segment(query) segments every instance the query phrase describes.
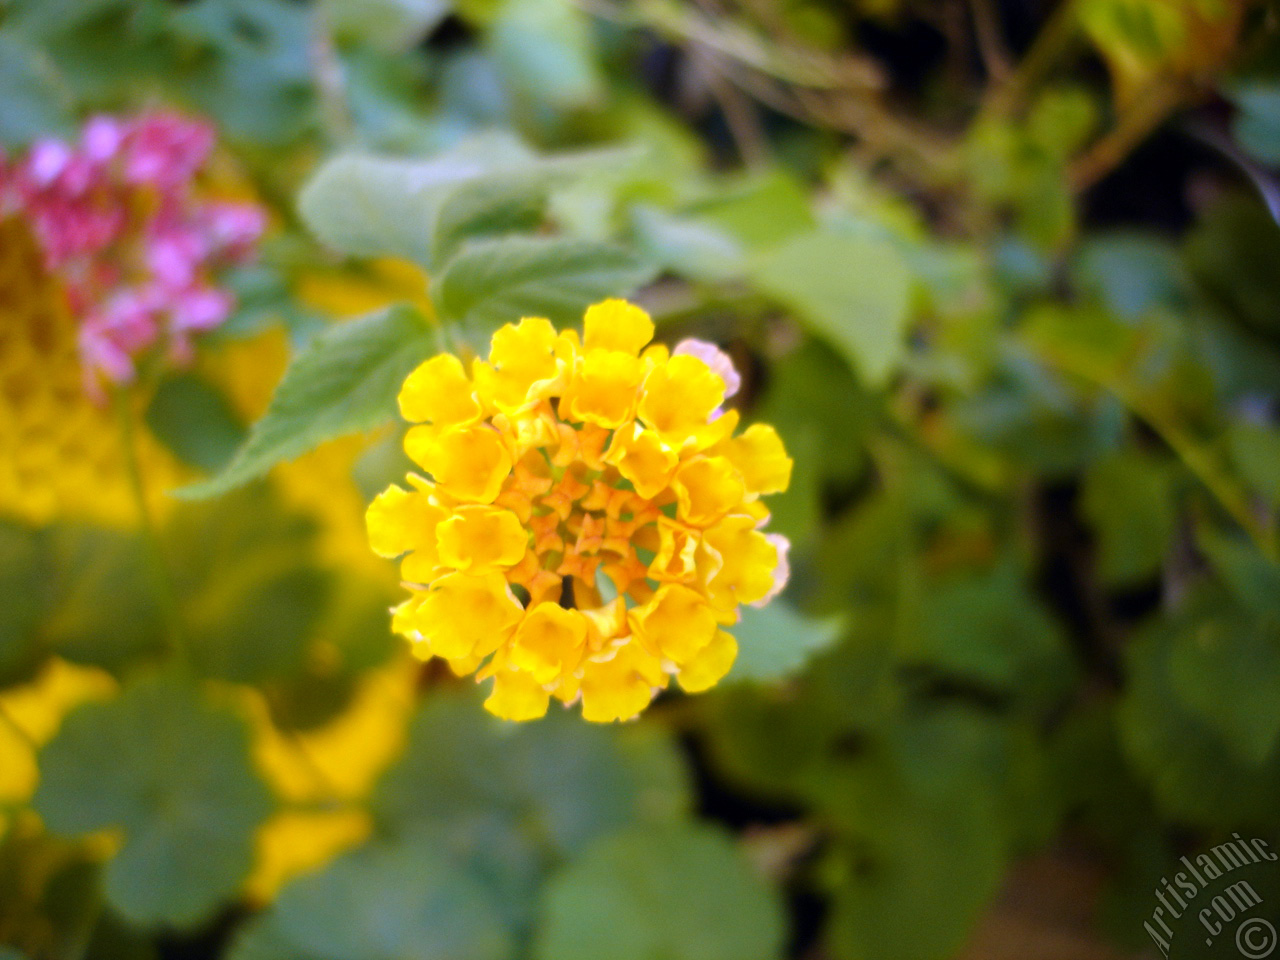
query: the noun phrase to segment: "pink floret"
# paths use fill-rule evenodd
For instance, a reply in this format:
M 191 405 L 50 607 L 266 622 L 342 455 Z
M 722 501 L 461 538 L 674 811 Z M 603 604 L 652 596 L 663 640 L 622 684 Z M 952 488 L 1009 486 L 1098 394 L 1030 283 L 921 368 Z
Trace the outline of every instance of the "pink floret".
M 80 326 L 81 356 L 90 390 L 98 397 L 104 384 L 132 381 L 140 354 L 161 348 L 170 361 L 182 362 L 191 355 L 191 335 L 218 327 L 234 310 L 234 297 L 216 282 L 221 269 L 250 259 L 266 227 L 266 212 L 254 204 L 207 201 L 199 197 L 195 182 L 215 148 L 215 132 L 208 124 L 161 110 L 131 118 L 96 116 L 87 121 L 76 143 L 43 138 L 12 161 L 0 155 L 0 216 L 19 216 L 28 223 L 39 246 L 46 269 L 59 277 Z

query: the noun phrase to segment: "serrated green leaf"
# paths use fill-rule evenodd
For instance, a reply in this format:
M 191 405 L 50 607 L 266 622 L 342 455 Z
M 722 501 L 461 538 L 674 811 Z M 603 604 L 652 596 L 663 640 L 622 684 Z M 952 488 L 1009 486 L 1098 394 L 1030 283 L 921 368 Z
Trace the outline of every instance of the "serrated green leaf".
M 435 218 L 432 250 L 436 260 L 442 263 L 455 253 L 463 242 L 468 240 L 535 228 L 540 222 L 547 197 L 546 185 L 526 174 L 511 175 L 498 175 L 459 185 L 442 199 Z
M 533 954 L 539 960 L 769 960 L 780 957 L 785 924 L 775 892 L 752 872 L 746 861 L 723 834 L 705 827 L 682 825 L 655 830 L 635 828 L 601 838 L 551 881 L 547 890 L 543 924 Z
M 634 210 L 632 216 L 637 245 L 656 266 L 691 279 L 713 281 L 723 281 L 742 274 L 748 267 L 747 255 L 741 244 L 727 232 L 705 221 L 675 216 L 654 207 L 642 206 Z
M 800 671 L 815 654 L 828 647 L 840 637 L 844 626 L 840 618 L 814 619 L 801 614 L 783 600 L 776 599 L 763 608 L 742 607 L 740 621 L 729 629 L 738 642 L 740 652 L 726 680 L 776 681 Z
M 446 155 L 427 161 L 409 161 L 354 154 L 339 156 L 323 164 L 299 195 L 299 212 L 310 229 L 322 241 L 346 253 L 362 256 L 392 255 L 407 258 L 429 267 L 434 261 L 432 242 L 436 214 L 450 189 L 486 174 L 493 164 L 474 157 Z
M 755 279 L 761 288 L 788 306 L 816 333 L 830 341 L 871 386 L 883 386 L 905 353 L 905 337 L 912 277 L 903 258 L 888 241 L 821 230 L 798 236 L 787 242 L 766 259 Z
M 395 418 L 395 400 L 405 376 L 435 351 L 434 331 L 416 309 L 406 306 L 394 306 L 340 325 L 317 337 L 291 362 L 263 418 L 253 425 L 247 439 L 228 466 L 218 476 L 173 492 L 182 499 L 200 499 L 218 495 L 265 474 L 275 464 L 298 456 L 326 441 L 347 434 L 373 429 Z
M 153 677 L 132 684 L 114 701 L 88 704 L 73 712 L 41 754 L 41 781 L 33 804 L 52 832 L 79 834 L 105 829 L 122 828 L 125 842 L 106 868 L 105 894 L 113 907 L 134 923 L 186 926 L 197 923 L 234 896 L 253 865 L 254 832 L 271 808 L 270 794 L 251 766 L 247 728 L 236 714 L 206 702 L 199 689 L 172 677 Z
M 463 240 L 533 227 L 540 221 L 548 189 L 592 172 L 626 161 L 629 151 L 603 150 L 539 157 L 511 136 L 490 134 L 469 138 L 453 149 L 426 160 L 402 160 L 363 154 L 344 154 L 325 162 L 300 193 L 299 210 L 305 222 L 319 239 L 344 252 L 361 256 L 390 255 L 411 259 L 432 270 L 442 263 Z
M 442 317 L 461 323 L 476 336 L 486 336 L 503 323 L 514 322 L 524 316 L 544 316 L 563 326 L 579 321 L 586 306 L 609 297 L 624 297 L 652 277 L 653 269 L 625 250 L 609 245 L 564 238 L 511 237 L 470 243 L 449 263 L 432 292 Z

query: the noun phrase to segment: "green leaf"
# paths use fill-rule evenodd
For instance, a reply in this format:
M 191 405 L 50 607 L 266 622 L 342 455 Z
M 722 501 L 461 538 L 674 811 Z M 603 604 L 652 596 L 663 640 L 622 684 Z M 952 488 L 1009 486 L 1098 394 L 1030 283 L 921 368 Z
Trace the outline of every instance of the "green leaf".
M 190 618 L 196 623 L 186 638 L 196 665 L 202 674 L 239 683 L 258 683 L 289 677 L 303 670 L 309 641 L 322 616 L 331 591 L 331 578 L 321 571 L 303 566 L 260 581 L 255 568 L 253 582 L 236 581 L 240 578 L 226 577 L 218 590 L 209 590 L 193 602 L 212 613 L 212 617 Z
M 185 373 L 165 379 L 156 390 L 146 412 L 146 422 L 151 432 L 185 463 L 210 472 L 218 470 L 228 462 L 244 438 L 244 428 L 225 397 L 213 386 L 195 374 Z
M 109 902 L 126 918 L 141 924 L 194 925 L 236 894 L 253 864 L 254 831 L 271 809 L 270 795 L 250 764 L 248 730 L 234 713 L 206 702 L 198 689 L 171 677 L 154 677 L 132 684 L 113 702 L 87 704 L 72 713 L 40 756 L 41 778 L 34 805 L 51 831 L 64 834 L 82 834 L 105 829 L 123 829 L 125 843 L 106 868 L 105 890 Z
M 166 637 L 163 610 L 156 602 L 156 579 L 144 538 L 138 534 L 92 528 L 62 527 L 50 531 L 50 545 L 58 573 L 55 582 L 57 603 L 43 626 L 50 645 L 58 655 L 78 663 L 94 665 L 118 673 L 145 657 L 155 656 L 164 649 Z
M 1226 535 L 1206 525 L 1197 530 L 1198 545 L 1218 573 L 1224 585 L 1232 591 L 1244 607 L 1260 617 L 1280 617 L 1280 565 L 1263 556 L 1253 543 L 1242 538 Z
M 316 123 L 311 51 L 314 25 L 309 11 L 288 0 L 193 0 L 170 14 L 173 36 L 170 44 L 183 51 L 195 48 L 204 56 L 169 59 L 156 66 L 163 73 L 158 82 L 179 87 L 195 105 L 218 120 L 230 134 L 265 145 L 277 146 L 291 142 Z M 114 45 L 107 56 L 115 55 L 109 62 L 118 70 L 119 54 Z M 99 31 L 115 40 L 114 32 Z
M 774 891 L 750 870 L 747 862 L 726 837 L 716 830 L 691 825 L 673 826 L 658 830 L 633 828 L 598 840 L 548 884 L 543 925 L 533 953 L 540 960 L 772 960 L 780 956 L 785 929 L 782 912 Z
M 544 316 L 563 326 L 578 321 L 587 305 L 608 297 L 624 297 L 652 277 L 653 269 L 622 248 L 592 242 L 561 238 L 508 237 L 474 242 L 466 246 L 447 266 L 432 291 L 438 309 L 444 318 L 462 323 L 476 336 L 486 336 L 503 323 L 516 321 L 523 316 Z
M 1280 508 L 1280 432 L 1275 429 L 1248 423 L 1236 423 L 1229 428 L 1227 434 L 1228 445 L 1231 457 L 1246 482 L 1264 498 L 1274 508 Z
M 637 245 L 657 267 L 691 279 L 721 282 L 742 274 L 747 266 L 747 255 L 741 244 L 730 234 L 712 224 L 692 218 L 674 216 L 655 207 L 641 206 L 633 211 L 632 216 Z
M 51 584 L 56 571 L 45 536 L 18 524 L 0 523 L 0 596 L 3 600 L 4 612 L 0 619 L 0 687 L 29 680 L 46 653 L 41 634 L 42 627 L 53 605 L 55 594 Z
M 291 960 L 338 957 L 348 960 L 505 960 L 513 955 L 514 945 L 495 896 L 482 875 L 452 850 L 444 837 L 428 832 L 374 843 L 341 858 L 319 874 L 304 877 L 286 888 L 273 908 L 238 941 L 229 954 L 230 960 Z
M 0 102 L 5 103 L 0 115 L 0 145 L 15 147 L 25 145 L 37 137 L 66 132 L 69 97 L 58 77 L 55 65 L 45 54 L 33 47 L 29 47 L 11 34 L 0 34 Z
M 457 824 L 476 819 L 509 822 L 563 851 L 575 851 L 596 836 L 638 820 L 653 823 L 670 822 L 688 809 L 688 788 L 680 762 L 669 740 L 652 728 L 617 729 L 585 725 L 570 714 L 554 714 L 539 723 L 513 727 L 489 717 L 471 697 L 438 697 L 430 700 L 412 723 L 404 759 L 387 775 L 374 797 L 374 811 L 383 823 L 401 827 L 415 823 Z
M 1252 156 L 1266 164 L 1274 166 L 1280 163 L 1280 85 L 1272 83 L 1254 83 L 1241 86 L 1229 94 L 1238 109 L 1233 121 L 1234 136 Z
M 437 212 L 432 243 L 435 259 L 443 264 L 468 239 L 493 236 L 535 228 L 541 220 L 546 198 L 545 186 L 526 174 L 514 175 L 498 175 L 462 185 L 444 197 Z
M 373 429 L 395 417 L 395 400 L 405 376 L 434 351 L 434 331 L 415 308 L 399 305 L 341 324 L 315 338 L 290 364 L 263 418 L 253 425 L 247 439 L 228 466 L 212 479 L 174 491 L 175 496 L 194 499 L 216 496 L 265 474 L 275 464 L 298 456 L 337 436 Z
M 694 206 L 687 213 L 710 226 L 723 230 L 752 250 L 773 249 L 788 240 L 814 230 L 816 225 L 808 195 L 798 180 L 780 166 L 761 175 L 754 175 Z
M 392 255 L 407 258 L 429 267 L 434 261 L 432 242 L 436 215 L 449 190 L 491 171 L 494 162 L 465 155 L 447 154 L 428 161 L 411 161 L 352 154 L 339 156 L 323 164 L 299 194 L 299 211 L 304 221 L 320 240 L 346 253 L 362 256 Z M 521 150 L 514 143 L 507 141 L 507 150 Z
M 323 164 L 300 193 L 299 209 L 303 219 L 320 240 L 346 253 L 363 256 L 387 255 L 404 257 L 434 270 L 466 239 L 531 228 L 540 222 L 548 190 L 594 171 L 611 168 L 633 156 L 629 151 L 602 150 L 538 157 L 512 136 L 489 134 L 470 138 L 450 150 L 426 160 L 402 160 L 362 154 L 339 155 Z
M 1155 307 L 1178 308 L 1186 303 L 1186 276 L 1175 247 L 1164 238 L 1136 232 L 1119 232 L 1095 237 L 1083 243 L 1075 265 L 1076 278 L 1081 285 L 1094 292 L 1117 314 L 1124 318 L 1136 318 Z
M 819 620 L 804 616 L 783 600 L 776 599 L 763 608 L 743 607 L 739 623 L 729 628 L 738 641 L 739 653 L 727 680 L 775 681 L 799 672 L 814 655 L 834 643 L 843 632 L 843 621 L 838 617 Z
M 313 517 L 291 510 L 266 484 L 259 484 L 212 502 L 184 505 L 166 523 L 163 548 L 169 570 L 185 647 L 192 666 L 203 675 L 239 683 L 269 684 L 299 677 L 307 661 L 307 652 L 324 616 L 327 640 L 336 641 L 339 618 L 332 608 L 337 578 L 309 562 L 315 555 L 317 526 Z
M 1176 523 L 1174 491 L 1170 472 L 1165 464 L 1135 450 L 1124 450 L 1092 465 L 1084 478 L 1081 507 L 1097 538 L 1099 571 L 1106 583 L 1132 586 L 1158 573 L 1167 553 Z
M 818 230 L 789 240 L 763 263 L 756 280 L 761 288 L 794 310 L 815 332 L 831 341 L 871 386 L 883 386 L 903 356 L 912 277 L 901 255 L 888 241 Z
M 1196 594 L 1184 602 L 1176 619 L 1156 620 L 1132 640 L 1126 651 L 1126 687 L 1117 712 L 1118 735 L 1131 764 L 1152 791 L 1164 816 L 1186 823 L 1236 830 L 1241 823 L 1264 822 L 1274 809 L 1274 798 L 1280 789 L 1280 757 L 1273 755 L 1262 765 L 1241 760 L 1240 747 L 1248 748 L 1252 736 L 1234 746 L 1222 734 L 1223 711 L 1230 708 L 1218 705 L 1208 717 L 1191 708 L 1177 688 L 1195 680 L 1184 676 L 1181 683 L 1174 683 L 1172 654 L 1182 643 L 1193 642 L 1203 624 L 1221 619 L 1225 623 L 1237 618 L 1218 596 Z M 1218 668 L 1213 692 L 1220 693 L 1218 685 L 1233 668 Z M 1184 660 L 1178 671 L 1186 673 L 1190 664 Z
M 1259 765 L 1269 757 L 1280 738 L 1280 618 L 1260 619 L 1224 610 L 1177 634 L 1169 658 L 1169 675 L 1172 687 L 1186 705 L 1213 725 L 1244 763 Z
M 918 630 L 897 637 L 897 654 L 903 662 L 923 666 L 1003 691 L 1028 686 L 1038 692 L 1041 703 L 1072 677 L 1056 625 L 1024 585 L 1013 563 L 1004 563 L 989 571 L 966 569 L 929 583 L 919 598 L 916 611 Z
M 489 32 L 489 41 L 495 61 L 511 89 L 544 109 L 572 111 L 603 103 L 605 95 L 603 80 L 594 58 L 590 25 L 582 11 L 567 0 L 505 0 Z
M 384 53 L 401 53 L 417 43 L 450 13 L 451 0 L 324 0 L 322 7 L 330 25 L 337 35 L 367 44 Z
M 972 790 L 955 793 L 948 802 L 900 796 L 882 784 L 869 788 L 887 794 L 873 802 L 880 822 L 872 828 L 880 840 L 870 851 L 861 843 L 836 851 L 825 866 L 836 878 L 828 936 L 835 955 L 883 960 L 944 960 L 958 953 L 983 907 L 996 892 L 1005 867 L 1002 839 L 989 811 Z M 903 904 L 930 904 L 927 915 L 916 915 Z

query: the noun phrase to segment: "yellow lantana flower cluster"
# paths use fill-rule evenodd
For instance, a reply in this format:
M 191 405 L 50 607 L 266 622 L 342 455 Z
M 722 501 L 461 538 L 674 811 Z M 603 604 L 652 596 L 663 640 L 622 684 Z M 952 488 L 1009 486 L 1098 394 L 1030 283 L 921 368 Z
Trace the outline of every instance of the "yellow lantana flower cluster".
M 405 451 L 430 476 L 408 475 L 409 490 L 392 485 L 369 505 L 367 521 L 373 551 L 387 558 L 403 556 L 400 572 L 412 596 L 394 610 L 393 628 L 410 639 L 417 656 L 444 658 L 455 672 L 495 681 L 485 707 L 500 717 L 523 721 L 543 716 L 552 695 L 567 704 L 581 700 L 584 719 L 603 722 L 636 717 L 674 675 L 687 692 L 708 689 L 728 671 L 738 653 L 735 638 L 724 629 L 737 621 L 740 603 L 766 603 L 786 581 L 786 539 L 760 532 L 769 515 L 759 497 L 786 489 L 792 465 L 774 428 L 757 424 L 735 437 L 738 413 L 721 407 L 738 378 L 727 358 L 710 344 L 688 340 L 674 351 L 650 342 L 655 328 L 644 310 L 612 299 L 588 308 L 581 339 L 575 330 L 557 331 L 546 318 L 525 318 L 494 333 L 488 360 L 475 360 L 469 372 L 453 354 L 439 354 L 410 373 L 398 397 L 402 415 L 415 425 L 406 433 Z

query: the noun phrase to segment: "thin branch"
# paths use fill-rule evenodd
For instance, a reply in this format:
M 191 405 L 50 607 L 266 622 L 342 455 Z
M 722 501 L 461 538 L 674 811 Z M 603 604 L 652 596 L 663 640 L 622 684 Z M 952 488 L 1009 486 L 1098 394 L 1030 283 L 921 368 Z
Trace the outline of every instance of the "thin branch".
M 120 388 L 114 398 L 126 471 L 145 547 L 154 594 L 168 628 L 168 640 L 173 653 L 180 661 L 186 654 L 181 617 L 175 591 L 159 534 L 151 512 L 143 474 L 138 456 L 136 432 L 130 392 Z
M 989 77 L 996 81 L 1003 81 L 1012 71 L 1012 58 L 1002 34 L 998 13 L 992 0 L 969 0 L 978 50 Z
M 313 12 L 310 56 L 322 121 L 325 131 L 336 144 L 350 140 L 354 130 L 354 124 L 347 95 L 344 71 L 335 46 L 328 18 L 325 14 L 323 4 L 317 4 Z
M 1008 74 L 1004 83 L 995 86 L 981 112 L 986 115 L 1006 115 L 1016 112 L 1022 105 L 1030 90 L 1037 86 L 1075 39 L 1077 25 L 1076 0 L 1060 0 L 1059 4 L 1041 29 L 1028 52 L 1014 70 Z
M 1035 353 L 1054 368 L 1101 387 L 1109 392 L 1155 432 L 1220 505 L 1248 535 L 1263 555 L 1274 562 L 1280 562 L 1280 549 L 1274 531 L 1260 522 L 1251 509 L 1248 496 L 1221 467 L 1210 448 L 1188 434 L 1162 411 L 1118 379 L 1094 370 L 1064 354 L 1039 348 Z
M 738 152 L 747 167 L 759 167 L 768 161 L 770 154 L 769 144 L 754 105 L 739 88 L 727 81 L 725 75 L 715 62 L 716 54 L 704 50 L 697 62 L 724 117 Z
M 1166 119 L 1186 101 L 1186 88 L 1184 84 L 1164 78 L 1157 79 L 1130 101 L 1117 117 L 1115 125 L 1080 156 L 1073 161 L 1068 170 L 1068 179 L 1074 192 L 1080 193 L 1088 190 L 1113 170 Z
M 604 0 L 572 0 L 578 7 L 586 12 L 620 25 L 654 30 L 677 42 L 696 42 L 728 59 L 736 61 L 789 84 L 820 89 L 881 89 L 885 85 L 881 73 L 871 61 L 847 55 L 837 58 L 811 49 L 797 49 L 768 43 L 741 24 L 731 21 L 714 21 L 671 0 L 644 0 L 624 6 Z

